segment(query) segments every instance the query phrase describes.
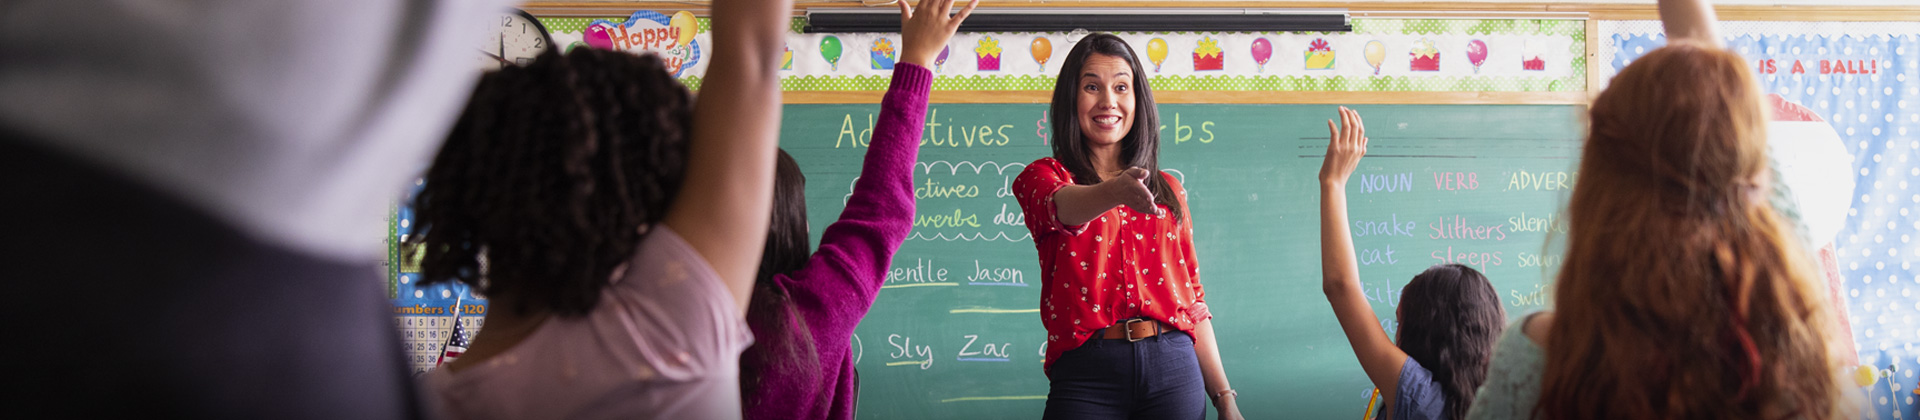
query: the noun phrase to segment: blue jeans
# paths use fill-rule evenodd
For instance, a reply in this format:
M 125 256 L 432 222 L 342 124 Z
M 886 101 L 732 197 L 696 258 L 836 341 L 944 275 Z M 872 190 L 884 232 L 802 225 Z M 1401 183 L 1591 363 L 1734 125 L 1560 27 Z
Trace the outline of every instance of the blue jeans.
M 1124 339 L 1090 339 L 1079 347 L 1066 352 L 1055 361 L 1050 371 L 1051 384 L 1043 419 L 1204 419 L 1207 400 L 1204 383 L 1191 336 L 1182 332 L 1170 331 L 1160 335 L 1131 343 Z

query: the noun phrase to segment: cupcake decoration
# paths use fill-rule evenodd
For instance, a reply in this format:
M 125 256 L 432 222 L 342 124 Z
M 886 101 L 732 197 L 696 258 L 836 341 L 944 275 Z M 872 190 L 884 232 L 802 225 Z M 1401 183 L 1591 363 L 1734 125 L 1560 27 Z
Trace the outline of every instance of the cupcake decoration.
M 1218 45 L 1218 41 L 1204 35 L 1201 40 L 1199 40 L 1193 53 L 1194 71 L 1217 71 L 1223 69 L 1223 54 Z
M 890 39 L 883 37 L 875 39 L 870 49 L 870 68 L 876 70 L 891 70 L 895 67 L 896 53 L 893 44 Z
M 1522 69 L 1528 71 L 1545 71 L 1545 63 L 1542 57 L 1542 50 L 1544 49 L 1537 41 L 1528 40 L 1523 43 L 1522 60 Z
M 1410 66 L 1410 71 L 1439 71 L 1440 63 L 1440 52 L 1431 40 L 1423 38 L 1416 42 L 1410 52 L 1411 59 Z
M 976 55 L 977 69 L 980 71 L 999 71 L 1000 67 L 1003 49 L 999 46 L 999 41 L 990 36 L 986 36 L 979 40 L 975 49 Z

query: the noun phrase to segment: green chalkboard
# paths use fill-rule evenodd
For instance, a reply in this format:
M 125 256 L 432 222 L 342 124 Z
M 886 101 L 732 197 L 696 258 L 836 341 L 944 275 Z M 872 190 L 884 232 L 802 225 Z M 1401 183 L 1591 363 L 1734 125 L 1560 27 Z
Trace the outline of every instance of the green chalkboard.
M 930 108 L 915 176 L 917 211 L 915 230 L 898 254 L 874 309 L 856 331 L 854 347 L 861 378 L 860 418 L 1038 418 L 1049 386 L 1041 368 L 1044 336 L 1037 309 L 1041 279 L 1036 253 L 1007 185 L 1029 162 L 1051 154 L 1042 104 L 936 104 Z M 1370 388 L 1322 292 L 1319 266 L 1317 174 L 1334 105 L 1162 105 L 1162 168 L 1181 178 L 1188 191 L 1200 269 L 1230 379 L 1249 418 L 1361 418 Z M 1365 292 L 1391 334 L 1398 291 L 1408 279 L 1432 264 L 1453 261 L 1479 267 L 1491 277 L 1511 317 L 1542 307 L 1551 299 L 1544 285 L 1560 255 L 1553 243 L 1578 159 L 1582 106 L 1378 105 L 1358 107 L 1368 124 L 1371 149 L 1348 188 Z M 781 143 L 804 168 L 813 238 L 839 215 L 859 168 L 878 105 L 789 105 L 784 112 Z

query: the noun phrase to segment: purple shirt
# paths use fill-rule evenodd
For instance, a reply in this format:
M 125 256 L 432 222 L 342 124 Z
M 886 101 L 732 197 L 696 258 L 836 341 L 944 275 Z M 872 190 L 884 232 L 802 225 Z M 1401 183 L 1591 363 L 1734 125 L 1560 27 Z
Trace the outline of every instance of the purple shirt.
M 732 296 L 703 257 L 666 225 L 656 225 L 640 244 L 624 275 L 604 289 L 593 311 L 582 317 L 550 317 L 534 332 L 507 351 L 455 373 L 439 368 L 426 376 L 425 383 L 448 419 L 740 419 L 738 358 L 753 340 Z
M 805 323 L 818 355 L 819 372 L 796 372 L 772 369 L 762 373 L 761 384 L 747 400 L 762 402 L 747 408 L 746 418 L 852 419 L 856 394 L 850 342 L 853 331 L 872 306 L 895 252 L 911 231 L 914 212 L 913 175 L 932 76 L 927 68 L 901 62 L 895 68 L 890 87 L 883 100 L 863 169 L 840 219 L 825 230 L 819 247 L 802 269 L 774 277 L 776 287 L 782 288 Z M 777 340 L 780 335 L 757 329 L 753 332 L 764 340 Z

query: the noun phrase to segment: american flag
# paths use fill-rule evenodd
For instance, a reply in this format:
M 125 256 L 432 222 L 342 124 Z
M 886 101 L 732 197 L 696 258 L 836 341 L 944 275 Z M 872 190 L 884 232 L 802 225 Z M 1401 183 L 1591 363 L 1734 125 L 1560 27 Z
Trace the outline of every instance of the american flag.
M 458 317 L 456 315 L 451 335 L 444 346 L 444 350 L 436 363 L 436 367 L 452 362 L 462 355 L 466 350 L 468 346 L 468 338 L 466 333 L 458 321 Z
M 460 323 L 460 316 L 464 307 L 461 300 L 458 296 L 453 307 L 452 328 L 451 333 L 444 345 L 440 356 L 435 365 L 435 368 L 454 361 L 465 352 L 469 344 L 469 338 Z

